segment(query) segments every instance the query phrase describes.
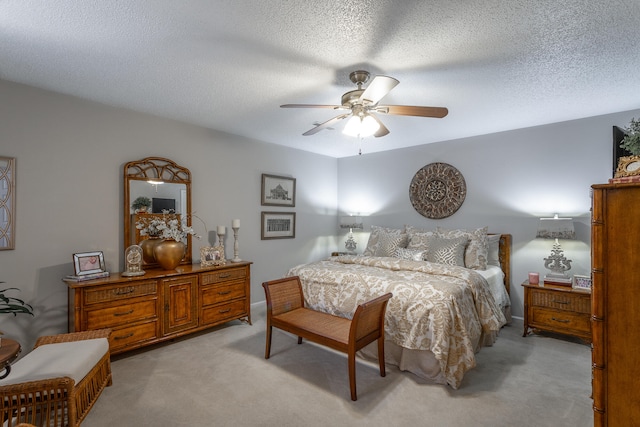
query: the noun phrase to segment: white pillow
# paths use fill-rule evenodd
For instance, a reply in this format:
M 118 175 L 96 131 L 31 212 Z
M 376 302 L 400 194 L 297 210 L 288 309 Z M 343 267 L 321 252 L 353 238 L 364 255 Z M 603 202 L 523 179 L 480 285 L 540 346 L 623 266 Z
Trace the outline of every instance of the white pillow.
M 465 267 L 464 259 L 465 249 L 469 241 L 467 237 L 463 236 L 450 239 L 431 236 L 428 243 L 429 247 L 426 258 L 427 261 L 441 264 Z
M 453 230 L 437 227 L 436 232 L 436 236 L 443 238 L 449 238 L 466 237 L 469 241 L 465 251 L 464 260 L 464 266 L 471 269 L 482 270 L 486 270 L 487 266 L 488 251 L 487 236 L 488 227 L 479 228 L 474 230 L 465 230 L 461 229 Z
M 491 265 L 500 267 L 499 252 L 499 244 L 501 236 L 500 234 L 493 234 L 491 235 L 487 235 L 488 246 L 488 250 L 487 265 Z
M 362 255 L 369 256 L 386 256 L 390 257 L 394 256 L 395 251 L 398 247 L 406 249 L 408 236 L 403 229 L 396 229 L 374 226 L 372 226 L 372 231 L 365 249 Z

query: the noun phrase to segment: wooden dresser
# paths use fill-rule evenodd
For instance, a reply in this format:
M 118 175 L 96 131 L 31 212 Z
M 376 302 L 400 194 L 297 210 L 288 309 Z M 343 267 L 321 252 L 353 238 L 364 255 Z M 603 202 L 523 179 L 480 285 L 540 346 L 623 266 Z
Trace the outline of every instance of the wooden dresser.
M 592 323 L 593 339 L 592 362 L 592 391 L 595 426 L 608 426 L 612 427 L 640 425 L 640 394 L 638 388 L 640 374 L 640 281 L 640 183 L 593 185 L 591 244 L 592 258 Z
M 124 277 L 118 273 L 106 278 L 80 282 L 67 281 L 69 300 L 69 332 L 109 328 L 113 330 L 110 345 L 111 354 L 115 354 L 153 344 L 198 331 L 236 319 L 245 319 L 250 324 L 250 262 L 240 262 L 212 267 L 203 267 L 198 264 L 180 266 L 175 270 L 148 270 L 144 276 Z
M 527 336 L 530 328 L 574 336 L 578 337 L 590 343 L 592 337 L 590 324 L 591 296 L 589 292 L 581 290 L 575 290 L 570 287 L 562 286 L 530 284 L 526 281 L 522 285 L 525 291 L 524 296 L 524 331 L 523 336 Z

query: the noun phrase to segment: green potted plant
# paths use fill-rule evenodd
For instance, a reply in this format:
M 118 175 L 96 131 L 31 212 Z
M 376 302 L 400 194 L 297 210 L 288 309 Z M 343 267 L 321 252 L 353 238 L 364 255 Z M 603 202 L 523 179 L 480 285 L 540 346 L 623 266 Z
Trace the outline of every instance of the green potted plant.
M 0 291 L 0 313 L 9 313 L 15 316 L 19 313 L 29 314 L 33 316 L 33 307 L 24 301 L 23 300 L 5 295 L 5 292 L 13 290 L 20 290 L 17 288 L 7 288 Z
M 620 147 L 628 151 L 633 155 L 640 155 L 640 120 L 636 120 L 632 117 L 629 127 L 624 128 L 626 135 L 621 142 Z
M 132 204 L 132 208 L 137 212 L 146 212 L 151 206 L 152 202 L 150 198 L 144 196 L 140 196 L 135 199 Z

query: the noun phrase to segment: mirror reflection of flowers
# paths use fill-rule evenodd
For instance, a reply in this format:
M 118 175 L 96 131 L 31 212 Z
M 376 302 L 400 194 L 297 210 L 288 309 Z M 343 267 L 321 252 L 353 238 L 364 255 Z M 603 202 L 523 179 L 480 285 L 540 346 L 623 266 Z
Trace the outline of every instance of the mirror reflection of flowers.
M 188 235 L 192 235 L 197 238 L 201 238 L 195 232 L 192 227 L 186 225 L 186 221 L 180 221 L 179 216 L 170 210 L 162 210 L 162 216 L 157 216 L 143 217 L 136 223 L 136 227 L 140 232 L 140 236 L 145 236 L 156 237 L 165 240 L 174 240 L 179 242 L 184 240 Z

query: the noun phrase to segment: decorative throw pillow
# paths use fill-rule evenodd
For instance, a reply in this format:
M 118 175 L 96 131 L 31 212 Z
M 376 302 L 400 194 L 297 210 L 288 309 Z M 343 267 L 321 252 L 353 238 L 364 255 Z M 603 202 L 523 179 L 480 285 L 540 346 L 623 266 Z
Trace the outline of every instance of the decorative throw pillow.
M 466 246 L 469 241 L 467 237 L 461 237 L 449 239 L 431 236 L 428 243 L 429 247 L 426 258 L 427 261 L 441 264 L 464 267 L 464 255 Z
M 416 231 L 408 233 L 409 238 L 407 248 L 411 249 L 422 250 L 428 250 L 428 240 L 427 242 L 428 237 L 435 235 L 433 231 L 429 231 L 419 232 Z
M 372 230 L 366 247 L 362 255 L 371 256 L 393 256 L 396 248 L 400 247 L 405 248 L 407 244 L 407 236 L 403 229 L 395 229 L 375 226 L 371 226 Z
M 423 261 L 426 251 L 422 250 L 418 250 L 403 248 L 397 248 L 394 255 L 395 257 L 407 260 Z
M 488 252 L 487 235 L 488 227 L 479 228 L 475 230 L 466 230 L 460 229 L 450 230 L 438 227 L 436 228 L 436 236 L 443 238 L 450 238 L 465 237 L 469 240 L 464 257 L 464 266 L 471 269 L 482 270 L 486 270 L 487 264 Z
M 499 245 L 501 234 L 493 234 L 491 235 L 487 235 L 488 246 L 488 250 L 487 265 L 491 265 L 500 267 L 499 252 Z

